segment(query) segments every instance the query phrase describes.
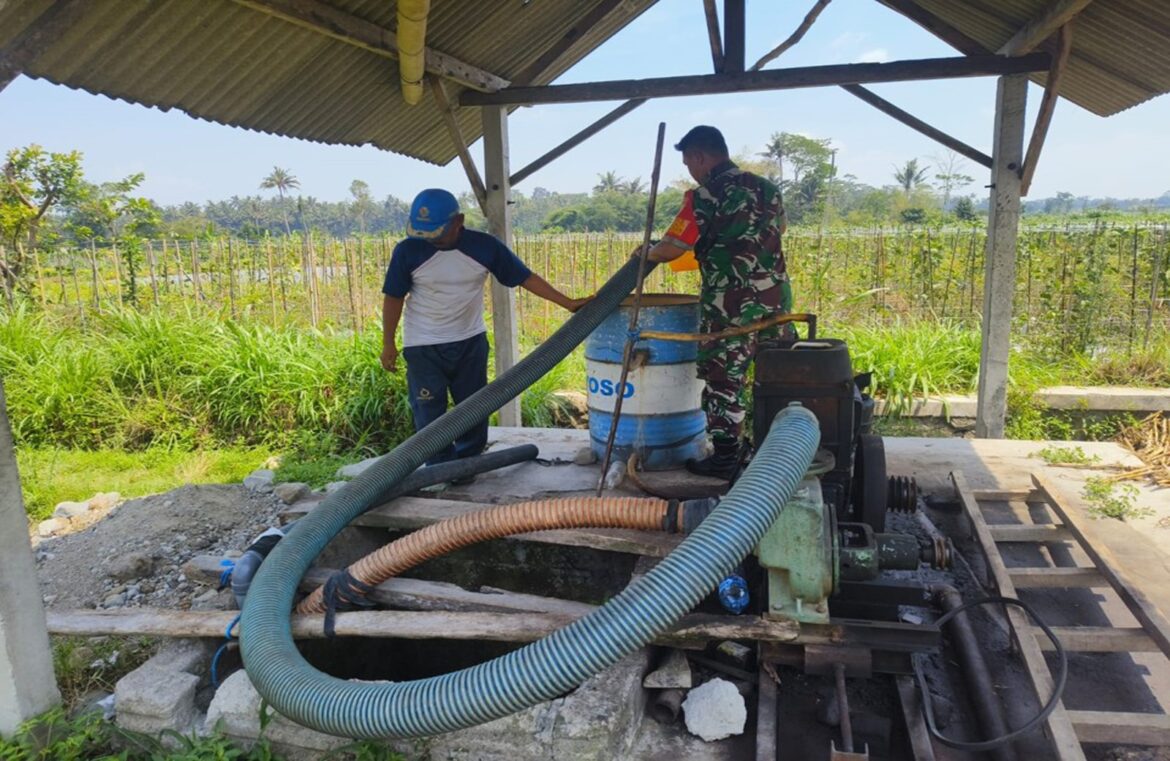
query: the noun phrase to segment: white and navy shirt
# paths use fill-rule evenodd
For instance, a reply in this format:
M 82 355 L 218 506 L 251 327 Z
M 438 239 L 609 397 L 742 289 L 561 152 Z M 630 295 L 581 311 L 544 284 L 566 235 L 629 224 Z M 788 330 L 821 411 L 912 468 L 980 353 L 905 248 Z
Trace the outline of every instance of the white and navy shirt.
M 506 287 L 521 285 L 532 273 L 505 244 L 490 234 L 464 228 L 453 249 L 440 250 L 427 241 L 407 237 L 395 246 L 384 282 L 383 293 L 389 297 L 406 298 L 403 326 L 405 347 L 449 343 L 467 339 L 486 331 L 483 315 L 483 287 L 489 272 Z

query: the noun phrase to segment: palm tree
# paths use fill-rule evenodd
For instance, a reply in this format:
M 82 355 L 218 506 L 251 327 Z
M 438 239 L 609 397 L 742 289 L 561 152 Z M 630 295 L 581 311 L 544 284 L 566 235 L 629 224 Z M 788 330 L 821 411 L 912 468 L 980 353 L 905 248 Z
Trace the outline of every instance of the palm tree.
M 916 158 L 908 160 L 901 168 L 895 166 L 894 179 L 901 187 L 907 196 L 916 188 L 925 183 L 928 171 L 930 167 L 926 165 L 920 167 Z
M 619 192 L 624 189 L 625 184 L 624 180 L 613 171 L 608 171 L 598 175 L 599 179 L 598 183 L 594 186 L 593 191 L 596 194 L 610 192 Z
M 282 212 L 287 235 L 291 236 L 291 231 L 288 220 L 287 210 L 284 203 L 286 191 L 300 187 L 299 180 L 287 170 L 274 166 L 272 172 L 264 178 L 260 185 L 260 189 L 276 189 L 280 197 Z
M 632 195 L 641 194 L 646 187 L 640 177 L 636 177 L 626 183 L 626 192 Z

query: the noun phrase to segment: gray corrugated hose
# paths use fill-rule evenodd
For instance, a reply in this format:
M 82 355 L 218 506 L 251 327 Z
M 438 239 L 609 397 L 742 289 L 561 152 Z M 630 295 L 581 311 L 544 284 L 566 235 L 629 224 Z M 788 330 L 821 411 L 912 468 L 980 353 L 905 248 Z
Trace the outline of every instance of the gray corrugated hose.
M 374 500 L 443 447 L 547 372 L 604 319 L 633 287 L 638 261 L 631 260 L 549 340 L 502 376 L 398 447 L 296 524 L 257 572 L 241 623 L 241 648 L 245 666 L 256 688 L 276 710 L 299 723 L 332 734 L 355 738 L 427 736 L 483 723 L 560 695 L 666 630 L 710 591 L 756 544 L 805 474 L 820 439 L 816 417 L 801 407 L 782 411 L 752 464 L 712 514 L 668 558 L 598 610 L 539 641 L 490 662 L 442 676 L 400 683 L 370 683 L 345 681 L 317 671 L 302 658 L 293 643 L 289 620 L 296 586 L 315 557 L 339 531 L 373 504 Z

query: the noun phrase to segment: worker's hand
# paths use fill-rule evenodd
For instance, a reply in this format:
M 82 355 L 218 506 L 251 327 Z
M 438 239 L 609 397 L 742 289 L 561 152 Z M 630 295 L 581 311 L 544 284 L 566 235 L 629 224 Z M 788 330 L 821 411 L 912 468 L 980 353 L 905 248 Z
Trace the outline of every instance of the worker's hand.
M 397 360 L 399 352 L 395 343 L 385 344 L 380 358 L 383 368 L 389 372 L 395 372 L 397 368 Z
M 569 302 L 564 306 L 567 310 L 574 313 L 591 301 L 595 296 L 589 296 L 582 298 L 570 299 Z

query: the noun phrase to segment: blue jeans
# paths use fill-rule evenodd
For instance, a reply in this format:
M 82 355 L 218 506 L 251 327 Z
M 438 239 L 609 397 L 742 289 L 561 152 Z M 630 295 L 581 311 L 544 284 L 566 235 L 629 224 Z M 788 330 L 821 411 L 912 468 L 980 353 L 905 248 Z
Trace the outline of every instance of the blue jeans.
M 416 431 L 421 429 L 440 417 L 447 411 L 448 393 L 456 405 L 487 384 L 488 341 L 485 332 L 467 339 L 450 343 L 405 347 L 401 353 L 407 364 L 406 376 Z M 480 454 L 486 448 L 488 423 L 486 419 L 429 460 L 428 465 Z

